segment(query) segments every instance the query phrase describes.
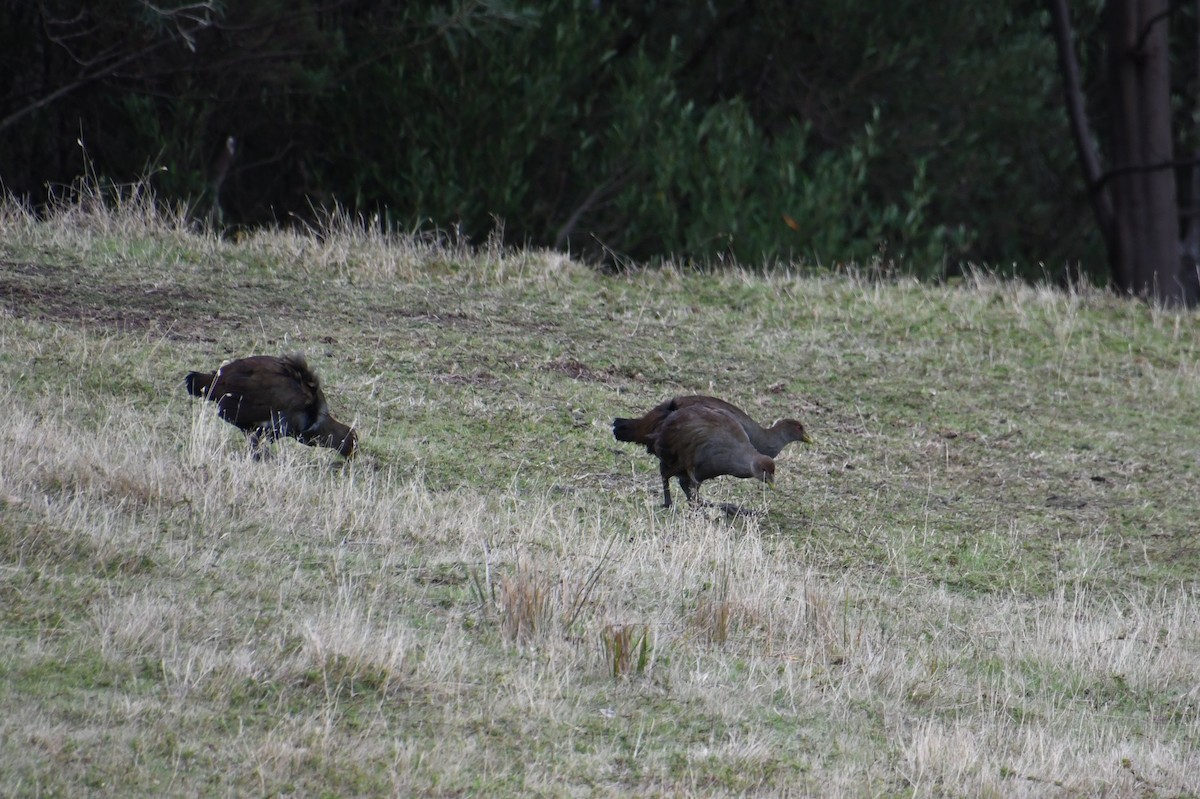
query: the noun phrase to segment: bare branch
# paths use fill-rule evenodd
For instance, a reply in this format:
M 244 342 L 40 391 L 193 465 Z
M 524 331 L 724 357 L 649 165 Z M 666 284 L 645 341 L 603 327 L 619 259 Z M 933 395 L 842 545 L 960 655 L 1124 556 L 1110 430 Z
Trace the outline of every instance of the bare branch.
M 1121 176 L 1131 174 L 1144 174 L 1169 169 L 1200 164 L 1200 157 L 1176 159 L 1147 164 L 1125 165 L 1107 170 L 1100 176 L 1096 183 L 1090 185 L 1097 190 L 1102 189 L 1107 182 Z
M 1105 177 L 1101 168 L 1099 157 L 1093 144 L 1094 139 L 1087 118 L 1077 59 L 1074 50 L 1073 35 L 1066 0 L 1049 0 L 1060 70 L 1063 80 L 1063 91 L 1071 130 L 1079 160 L 1084 173 L 1085 184 L 1089 187 L 1089 198 L 1103 236 L 1110 245 L 1114 234 L 1114 212 L 1112 201 L 1104 187 Z
M 87 85 L 113 74 L 125 65 L 138 60 L 168 44 L 168 40 L 160 40 L 122 57 L 98 69 L 83 75 L 25 106 L 17 110 L 0 120 L 0 132 L 12 126 L 25 117 L 49 105 L 62 97 L 72 93 Z
M 1146 40 L 1151 33 L 1154 25 L 1161 22 L 1171 15 L 1173 9 L 1169 7 L 1167 9 L 1151 17 L 1144 25 L 1134 46 L 1134 52 L 1140 54 L 1144 47 Z
M 557 249 L 563 247 L 581 218 L 596 205 L 607 195 L 612 193 L 625 182 L 625 175 L 621 175 L 605 181 L 593 189 L 580 205 L 572 212 L 566 221 L 557 232 L 553 246 Z

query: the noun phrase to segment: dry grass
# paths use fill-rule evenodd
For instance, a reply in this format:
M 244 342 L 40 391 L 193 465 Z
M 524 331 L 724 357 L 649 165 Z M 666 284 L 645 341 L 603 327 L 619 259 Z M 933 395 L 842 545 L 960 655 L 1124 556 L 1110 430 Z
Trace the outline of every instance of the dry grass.
M 1197 469 L 1200 342 L 1194 316 L 1144 308 L 1089 289 L 1066 293 L 972 277 L 956 288 L 806 275 L 658 271 L 607 278 L 555 255 L 405 238 L 337 217 L 318 235 L 275 233 L 222 241 L 135 197 L 115 205 L 97 196 L 38 221 L 10 203 L 0 208 L 0 527 L 0 741 L 0 795 L 428 795 L 1197 796 L 1200 791 L 1200 627 Z M 682 390 L 724 394 L 763 419 L 799 415 L 818 441 L 782 454 L 777 490 L 768 494 L 740 481 L 715 481 L 706 494 L 766 511 L 751 519 L 661 510 L 652 459 L 612 441 L 608 421 Z M 250 352 L 307 349 L 337 412 L 361 428 L 363 456 L 345 469 L 333 454 L 285 442 L 267 464 L 250 461 L 242 437 L 178 387 L 186 370 Z

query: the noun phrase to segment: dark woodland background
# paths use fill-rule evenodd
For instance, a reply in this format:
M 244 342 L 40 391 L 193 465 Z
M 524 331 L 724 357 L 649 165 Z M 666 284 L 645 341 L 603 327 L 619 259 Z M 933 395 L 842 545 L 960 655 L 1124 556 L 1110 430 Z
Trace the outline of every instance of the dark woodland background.
M 1055 3 L 994 0 L 930 3 L 925 0 L 615 0 L 410 2 L 259 0 L 154 5 L 136 0 L 0 2 L 0 179 L 7 191 L 37 206 L 84 174 L 114 186 L 146 178 L 161 198 L 186 202 L 197 217 L 226 228 L 304 222 L 335 205 L 401 230 L 439 229 L 477 241 L 499 232 L 509 244 L 557 247 L 615 264 L 667 256 L 711 264 L 731 259 L 752 266 L 793 259 L 816 265 L 880 264 L 926 277 L 947 277 L 974 263 L 1031 278 L 1114 277 L 1112 251 L 1093 204 L 1106 179 L 1085 180 L 1064 101 L 1064 63 L 1056 46 Z M 1066 18 L 1090 143 L 1111 163 L 1111 117 L 1129 110 L 1114 103 L 1112 18 L 1116 7 L 1132 7 L 1130 62 L 1138 64 L 1152 28 L 1168 34 L 1170 164 L 1156 166 L 1179 187 L 1179 242 L 1188 234 L 1191 162 L 1174 154 L 1196 151 L 1196 6 L 1111 0 L 1072 3 Z

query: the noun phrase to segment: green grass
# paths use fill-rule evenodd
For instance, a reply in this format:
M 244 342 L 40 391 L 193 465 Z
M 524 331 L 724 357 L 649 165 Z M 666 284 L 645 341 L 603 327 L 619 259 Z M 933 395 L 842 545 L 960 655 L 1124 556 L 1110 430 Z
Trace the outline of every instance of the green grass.
M 948 287 L 829 274 L 665 269 L 606 276 L 559 255 L 395 237 L 333 217 L 319 234 L 255 233 L 232 241 L 197 233 L 146 200 L 110 205 L 93 198 L 36 221 L 9 202 L 0 216 L 0 654 L 0 795 L 471 795 L 1200 796 L 1200 607 L 1196 575 L 1200 573 L 1200 328 L 1194 314 L 1162 311 L 1092 290 L 1067 292 L 973 277 Z M 611 438 L 611 417 L 638 413 L 673 394 L 701 392 L 727 397 L 761 420 L 800 417 L 817 443 L 791 446 L 779 457 L 776 490 L 726 478 L 705 485 L 705 497 L 756 507 L 762 516 L 733 520 L 686 509 L 663 511 L 654 459 Z M 359 428 L 363 452 L 346 468 L 333 453 L 284 442 L 268 462 L 249 461 L 243 437 L 182 391 L 182 375 L 241 355 L 304 350 L 323 379 L 334 413 Z

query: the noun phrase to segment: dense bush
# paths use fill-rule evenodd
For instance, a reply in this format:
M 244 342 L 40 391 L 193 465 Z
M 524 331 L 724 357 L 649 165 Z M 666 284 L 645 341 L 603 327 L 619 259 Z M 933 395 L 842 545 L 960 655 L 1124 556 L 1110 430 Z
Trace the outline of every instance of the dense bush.
M 190 199 L 197 214 L 239 226 L 286 220 L 335 203 L 404 228 L 439 226 L 481 239 L 500 224 L 510 243 L 555 246 L 619 261 L 668 255 L 708 262 L 730 257 L 751 265 L 781 259 L 828 265 L 881 258 L 922 275 L 940 275 L 969 259 L 1031 272 L 1072 259 L 1099 263 L 1061 109 L 1053 49 L 1041 11 L 1022 2 L 964 3 L 945 8 L 911 0 L 881 5 L 871 0 L 727 1 L 708 4 L 587 0 L 542 5 L 509 0 L 320 3 L 255 0 L 167 13 L 142 4 L 59 0 L 41 5 L 6 4 L 0 11 L 4 101 L 0 123 L 0 176 L 8 189 L 36 200 L 92 163 L 99 176 L 122 182 L 147 174 L 166 197 Z M 238 146 L 228 173 L 219 157 L 230 136 Z

